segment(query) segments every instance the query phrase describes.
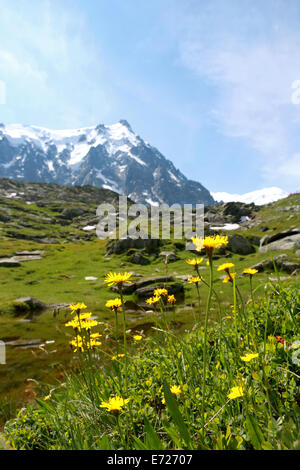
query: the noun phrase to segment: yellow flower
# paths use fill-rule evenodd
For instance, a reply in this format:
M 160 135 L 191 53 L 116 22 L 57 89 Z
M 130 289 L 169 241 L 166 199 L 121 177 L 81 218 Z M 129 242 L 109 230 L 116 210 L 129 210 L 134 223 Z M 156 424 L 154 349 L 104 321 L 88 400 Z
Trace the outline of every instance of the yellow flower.
M 117 358 L 121 358 L 125 356 L 125 354 L 119 354 L 116 356 L 112 356 L 111 360 L 112 359 L 113 360 L 117 360 Z
M 109 411 L 113 411 L 114 413 L 118 413 L 122 408 L 124 406 L 128 403 L 130 399 L 125 399 L 125 400 L 117 395 L 115 397 L 109 398 L 109 400 L 110 401 L 106 402 L 103 401 L 100 405 L 101 408 L 106 408 L 108 412 Z
M 190 277 L 188 280 L 188 283 L 192 284 L 193 283 L 197 283 L 201 282 L 203 278 L 198 276 L 194 277 Z
M 172 294 L 173 295 L 169 295 L 168 298 L 168 303 L 174 304 L 176 301 L 176 299 L 174 295 Z
M 233 282 L 231 281 L 234 279 L 236 275 L 236 273 L 228 273 L 228 275 L 223 279 L 223 283 Z
M 106 307 L 112 309 L 110 310 L 115 310 L 120 309 L 120 308 L 122 304 L 121 299 L 117 298 L 116 298 L 112 300 L 108 300 L 105 305 Z
M 243 388 L 240 386 L 235 386 L 237 387 L 232 387 L 230 392 L 227 396 L 228 398 L 233 399 L 240 397 L 244 395 Z
M 149 305 L 159 302 L 160 298 L 159 296 L 157 297 L 156 295 L 155 297 L 151 297 L 147 299 L 146 298 L 146 303 L 151 304 Z
M 139 341 L 140 341 L 144 338 L 140 335 L 137 335 L 133 336 L 133 339 L 138 342 Z
M 87 350 L 87 349 L 91 349 L 102 344 L 101 342 L 97 341 L 97 338 L 102 335 L 97 334 L 99 333 L 95 333 L 91 335 L 90 334 L 90 338 L 85 338 L 79 335 L 78 335 L 71 341 L 68 343 L 74 348 L 74 352 L 80 351 L 83 352 Z
M 181 394 L 182 392 L 181 388 L 180 387 L 180 386 L 173 385 L 170 389 L 171 393 L 172 393 L 176 395 Z
M 158 288 L 154 290 L 154 297 L 167 296 L 168 294 L 168 290 L 164 288 Z
M 228 236 L 216 235 L 212 236 L 207 236 L 203 239 L 204 238 L 196 237 L 192 238 L 192 242 L 196 245 L 196 251 L 200 251 L 204 248 L 209 256 L 210 256 L 214 250 L 224 245 L 226 246 L 228 243 Z
M 229 270 L 230 269 L 235 266 L 234 265 L 233 263 L 225 263 L 221 265 L 217 268 L 217 271 L 221 271 L 223 270 L 228 272 Z
M 258 271 L 258 270 L 250 268 L 245 268 L 247 269 L 244 269 L 243 273 L 245 274 L 249 274 L 251 276 L 257 273 Z
M 122 273 L 113 273 L 111 272 L 106 275 L 105 282 L 109 286 L 115 285 L 120 286 L 118 285 L 122 286 L 123 283 L 128 283 L 132 282 L 130 279 L 132 275 L 132 273 L 126 273 L 128 272 Z
M 249 353 L 244 356 L 239 357 L 245 362 L 248 362 L 257 357 L 258 357 L 258 353 Z
M 83 310 L 87 308 L 87 306 L 83 303 L 75 303 L 77 304 L 73 304 L 69 306 L 69 307 L 71 311 L 71 313 L 77 312 L 79 310 Z
M 186 264 L 187 263 L 190 265 L 197 266 L 203 262 L 203 258 L 192 258 L 194 259 L 190 259 L 186 260 Z

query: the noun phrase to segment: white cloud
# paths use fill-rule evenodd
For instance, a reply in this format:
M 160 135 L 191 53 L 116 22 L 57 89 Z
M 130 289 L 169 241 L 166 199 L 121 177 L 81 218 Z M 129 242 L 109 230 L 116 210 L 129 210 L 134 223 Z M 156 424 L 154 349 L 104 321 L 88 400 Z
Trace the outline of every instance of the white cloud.
M 293 83 L 300 78 L 300 32 L 296 30 L 276 26 L 266 28 L 265 34 L 257 34 L 257 38 L 251 34 L 242 34 L 240 28 L 233 28 L 231 32 L 226 27 L 213 31 L 206 32 L 203 23 L 208 19 L 202 12 L 192 20 L 188 16 L 185 30 L 181 31 L 179 43 L 180 62 L 216 89 L 213 107 L 210 111 L 216 125 L 223 134 L 244 139 L 257 151 L 261 172 L 270 181 L 278 184 L 282 176 L 292 184 L 298 184 L 300 167 L 299 157 L 300 145 L 299 133 L 300 113 L 300 105 L 292 104 Z M 240 21 L 246 31 L 252 19 L 247 18 Z M 228 17 L 224 16 L 224 24 Z

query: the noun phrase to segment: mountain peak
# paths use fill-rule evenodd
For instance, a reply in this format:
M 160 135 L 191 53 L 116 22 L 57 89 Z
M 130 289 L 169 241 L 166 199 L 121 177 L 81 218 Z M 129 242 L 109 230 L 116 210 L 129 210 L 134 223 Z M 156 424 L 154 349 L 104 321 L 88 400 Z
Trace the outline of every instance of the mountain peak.
M 132 127 L 130 125 L 127 120 L 123 119 L 122 119 L 118 121 L 120 122 L 119 123 L 126 127 L 127 127 L 128 130 L 133 133 Z
M 14 179 L 19 181 L 48 182 L 71 186 L 78 185 L 90 185 L 100 188 L 109 189 L 127 196 L 137 202 L 153 205 L 178 203 L 183 204 L 188 203 L 193 204 L 200 203 L 211 205 L 215 202 L 208 190 L 199 183 L 190 181 L 168 160 L 156 149 L 134 133 L 128 121 L 122 119 L 117 123 L 109 125 L 100 124 L 96 126 L 75 129 L 51 130 L 36 126 L 12 124 L 0 128 L 0 177 Z

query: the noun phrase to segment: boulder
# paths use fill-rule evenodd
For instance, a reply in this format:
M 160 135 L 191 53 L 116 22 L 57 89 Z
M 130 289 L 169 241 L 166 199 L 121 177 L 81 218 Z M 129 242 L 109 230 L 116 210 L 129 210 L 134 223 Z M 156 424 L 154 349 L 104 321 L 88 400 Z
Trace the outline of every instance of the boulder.
M 127 238 L 125 239 L 109 240 L 106 246 L 107 250 L 106 255 L 114 254 L 121 254 L 126 252 L 130 249 L 144 249 L 148 252 L 154 252 L 158 250 L 158 249 L 163 243 L 160 239 L 143 238 L 139 238 L 135 239 L 131 238 Z
M 238 254 L 245 255 L 250 254 L 255 252 L 255 248 L 253 247 L 248 239 L 239 235 L 230 235 L 228 238 L 229 242 L 227 246 L 227 249 L 232 252 Z
M 62 211 L 61 216 L 62 217 L 66 219 L 73 219 L 86 213 L 86 210 L 82 208 L 67 208 Z
M 135 252 L 134 254 L 130 256 L 129 261 L 131 263 L 141 265 L 146 265 L 150 264 L 150 261 L 139 252 Z
M 46 304 L 38 299 L 37 299 L 33 297 L 23 297 L 16 299 L 13 304 L 16 311 L 21 311 L 25 304 L 27 307 L 27 311 L 32 311 L 30 312 L 37 311 L 42 311 L 49 308 L 49 305 Z
M 260 253 L 266 253 L 270 251 L 295 250 L 300 248 L 300 233 L 297 234 L 289 235 L 277 240 L 262 244 L 262 242 L 259 250 Z

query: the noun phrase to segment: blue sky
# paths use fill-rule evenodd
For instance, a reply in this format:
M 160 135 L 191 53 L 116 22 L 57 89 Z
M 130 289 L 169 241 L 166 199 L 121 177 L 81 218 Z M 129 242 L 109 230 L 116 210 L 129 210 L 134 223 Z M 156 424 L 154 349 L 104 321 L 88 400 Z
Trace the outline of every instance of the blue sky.
M 0 122 L 31 124 L 57 129 L 89 126 L 100 123 L 110 124 L 126 118 L 136 133 L 157 148 L 187 176 L 204 184 L 209 190 L 240 193 L 275 185 L 289 191 L 300 190 L 300 103 L 292 97 L 300 77 L 300 2 L 295 0 L 49 0 L 0 0 L 0 82 L 6 86 L 6 103 L 0 105 Z

